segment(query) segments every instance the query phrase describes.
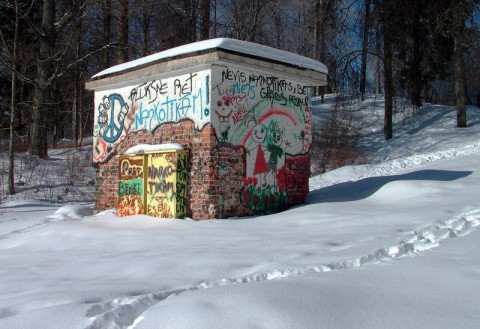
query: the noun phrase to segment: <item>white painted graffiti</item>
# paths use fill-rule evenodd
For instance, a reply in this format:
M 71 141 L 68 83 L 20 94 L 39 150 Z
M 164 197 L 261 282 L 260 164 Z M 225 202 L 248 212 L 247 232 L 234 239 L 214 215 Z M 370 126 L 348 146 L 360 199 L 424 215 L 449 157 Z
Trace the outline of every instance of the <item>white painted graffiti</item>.
M 156 79 L 137 85 L 133 85 L 106 91 L 96 92 L 95 97 L 95 118 L 94 133 L 95 137 L 94 162 L 102 162 L 115 152 L 118 145 L 130 131 L 148 130 L 152 131 L 161 124 L 169 122 L 178 122 L 184 119 L 189 119 L 193 121 L 197 129 L 201 129 L 205 123 L 210 122 L 211 109 L 210 100 L 210 70 L 205 70 L 162 79 Z

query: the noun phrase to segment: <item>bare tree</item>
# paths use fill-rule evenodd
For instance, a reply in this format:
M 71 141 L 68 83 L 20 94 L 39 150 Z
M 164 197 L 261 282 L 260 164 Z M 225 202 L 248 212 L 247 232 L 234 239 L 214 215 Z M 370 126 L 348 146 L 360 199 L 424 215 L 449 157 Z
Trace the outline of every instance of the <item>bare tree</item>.
M 17 108 L 17 85 L 18 45 L 18 37 L 20 17 L 18 0 L 14 0 L 11 4 L 13 9 L 15 18 L 13 22 L 14 26 L 14 34 L 12 42 L 13 43 L 10 56 L 12 69 L 11 74 L 12 78 L 11 85 L 11 104 L 10 113 L 9 136 L 8 159 L 9 157 L 8 182 L 8 193 L 11 195 L 15 194 L 14 173 L 14 161 L 15 157 L 14 146 L 14 133 Z M 3 42 L 6 45 L 5 39 L 0 29 L 0 34 Z
M 143 56 L 146 56 L 150 54 L 150 34 L 151 24 L 153 17 L 153 12 L 150 7 L 146 0 L 142 0 L 142 10 L 141 21 L 140 23 L 142 28 L 143 40 Z
M 375 62 L 375 92 L 376 94 L 380 94 L 382 90 L 382 83 L 381 78 L 382 74 L 381 69 L 381 35 L 380 28 L 376 26 L 375 31 L 375 55 L 376 53 Z
M 129 34 L 129 7 L 128 0 L 119 0 L 119 51 L 117 59 L 117 63 L 123 63 L 129 61 L 129 42 L 128 38 Z
M 393 22 L 392 18 L 394 7 L 392 1 L 394 0 L 382 0 L 382 16 L 383 38 L 384 54 L 383 52 L 384 73 L 385 95 L 385 107 L 384 130 L 384 136 L 387 140 L 393 138 L 393 97 L 394 93 L 393 78 L 393 44 L 392 36 Z
M 82 87 L 80 84 L 80 67 L 76 64 L 74 71 L 74 83 L 73 87 L 74 89 L 74 93 L 72 103 L 72 111 L 71 116 L 73 147 L 76 148 L 78 147 L 78 142 L 81 129 L 81 121 L 79 121 L 79 117 L 81 112 L 81 91 Z M 75 61 L 79 61 L 80 57 L 83 28 L 82 19 L 79 19 L 77 26 L 77 34 L 75 50 Z
M 455 81 L 455 101 L 457 112 L 457 127 L 466 127 L 466 109 L 465 102 L 466 104 L 465 85 L 465 76 L 464 59 L 465 45 L 463 37 L 465 32 L 465 13 L 466 9 L 463 1 L 451 0 L 452 10 L 452 24 L 454 43 L 454 48 L 453 61 Z
M 263 42 L 267 39 L 263 32 L 263 30 L 267 24 L 273 17 L 281 1 L 265 0 L 233 0 L 226 4 L 225 9 L 227 12 L 231 13 L 230 18 L 226 24 L 228 28 L 225 35 L 230 35 L 238 39 L 253 42 Z
M 42 158 L 47 158 L 47 108 L 52 96 L 52 90 L 53 82 L 58 76 L 60 68 L 58 64 L 65 53 L 56 51 L 56 41 L 59 34 L 76 18 L 81 6 L 81 0 L 71 2 L 70 8 L 62 15 L 58 21 L 55 20 L 56 16 L 55 0 L 44 0 L 42 8 L 42 21 L 40 27 L 31 24 L 38 37 L 39 43 L 39 51 L 36 65 L 37 69 L 37 74 L 35 84 L 30 132 L 30 137 L 29 154 L 38 156 Z
M 361 71 L 360 90 L 362 102 L 364 99 L 365 90 L 366 84 L 367 59 L 368 47 L 368 40 L 370 25 L 370 8 L 371 0 L 365 0 L 365 10 L 364 15 L 363 34 L 362 49 L 361 64 Z
M 325 0 L 315 0 L 315 13 L 314 36 L 314 58 L 322 62 L 325 62 L 325 46 L 326 42 L 325 38 L 326 24 L 326 12 Z M 323 104 L 324 98 L 324 91 L 322 87 L 318 87 L 319 90 L 314 90 L 314 95 L 321 94 L 321 101 Z
M 421 22 L 424 6 L 424 0 L 420 1 L 414 1 L 412 8 L 413 9 L 412 16 L 411 38 L 412 40 L 412 57 L 411 61 L 409 79 L 411 83 L 411 91 L 410 96 L 412 104 L 413 105 L 418 108 L 422 105 L 422 96 L 421 98 L 423 84 L 422 81 L 422 67 L 421 69 L 424 48 L 423 44 L 426 43 L 422 39 Z
M 204 40 L 209 39 L 210 33 L 210 23 L 211 23 L 210 19 L 211 1 L 209 0 L 202 0 L 201 3 L 201 21 L 200 36 L 200 40 Z
M 113 8 L 112 4 L 112 0 L 106 0 L 102 2 L 101 11 L 103 18 L 103 28 L 102 32 L 103 36 L 103 44 L 106 45 L 111 42 L 112 35 L 111 31 L 112 17 L 112 12 Z M 111 65 L 110 60 L 111 60 L 110 55 L 110 48 L 105 48 L 103 52 L 103 68 L 107 68 Z
M 212 33 L 213 38 L 216 38 L 217 36 L 217 0 L 213 0 L 213 16 L 214 14 L 213 21 L 213 35 Z

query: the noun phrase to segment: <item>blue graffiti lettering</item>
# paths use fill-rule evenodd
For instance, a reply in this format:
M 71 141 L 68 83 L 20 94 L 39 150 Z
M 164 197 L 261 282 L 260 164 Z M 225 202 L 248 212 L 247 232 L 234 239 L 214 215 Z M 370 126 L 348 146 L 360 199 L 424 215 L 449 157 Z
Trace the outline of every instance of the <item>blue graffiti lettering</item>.
M 140 103 L 139 109 L 135 115 L 134 131 L 145 129 L 152 130 L 159 125 L 166 122 L 175 122 L 187 118 L 195 119 L 196 117 L 202 120 L 209 115 L 208 104 L 207 99 L 203 98 L 204 93 L 200 87 L 196 94 L 190 93 L 184 95 L 178 98 L 171 98 L 167 96 L 163 102 L 158 102 L 151 104 L 144 105 L 144 103 Z
M 254 99 L 256 95 L 255 90 L 255 84 L 251 83 L 242 83 L 236 82 L 238 83 L 233 83 L 231 86 L 232 94 L 237 95 L 245 95 L 250 99 Z

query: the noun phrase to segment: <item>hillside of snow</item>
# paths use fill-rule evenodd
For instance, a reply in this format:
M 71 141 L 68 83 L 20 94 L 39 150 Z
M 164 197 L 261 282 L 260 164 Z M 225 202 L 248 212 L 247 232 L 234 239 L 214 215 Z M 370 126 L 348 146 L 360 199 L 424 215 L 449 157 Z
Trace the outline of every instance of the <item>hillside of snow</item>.
M 480 108 L 468 107 L 468 128 L 455 128 L 455 111 L 452 107 L 428 105 L 413 113 L 407 104 L 397 104 L 393 140 L 383 141 L 383 99 L 372 96 L 364 102 L 353 103 L 352 108 L 363 116 L 367 123 L 361 145 L 371 160 L 370 164 L 343 167 L 310 179 L 310 195 L 305 204 L 274 215 L 195 222 L 191 220 L 158 219 L 147 216 L 117 217 L 114 209 L 92 216 L 93 168 L 72 165 L 72 157 L 89 159 L 88 147 L 78 156 L 65 149 L 50 151 L 51 160 L 30 164 L 27 155 L 20 155 L 18 161 L 24 181 L 18 196 L 1 200 L 0 214 L 0 328 L 353 328 L 477 328 L 480 321 L 480 230 Z M 333 95 L 322 104 L 315 99 L 314 115 L 321 119 L 333 104 Z M 78 182 L 67 179 L 74 174 L 79 176 Z

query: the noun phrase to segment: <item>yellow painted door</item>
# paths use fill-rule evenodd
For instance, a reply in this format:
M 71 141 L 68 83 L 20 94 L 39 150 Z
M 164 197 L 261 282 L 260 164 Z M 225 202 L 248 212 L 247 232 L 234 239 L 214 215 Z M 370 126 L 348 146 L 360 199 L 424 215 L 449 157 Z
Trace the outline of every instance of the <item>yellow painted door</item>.
M 187 191 L 186 187 L 187 181 L 187 151 L 168 151 L 166 152 L 148 154 L 148 162 L 146 189 L 146 198 L 147 214 L 152 216 L 164 218 L 183 218 L 186 214 Z

